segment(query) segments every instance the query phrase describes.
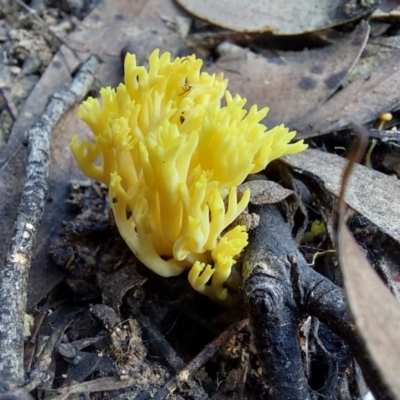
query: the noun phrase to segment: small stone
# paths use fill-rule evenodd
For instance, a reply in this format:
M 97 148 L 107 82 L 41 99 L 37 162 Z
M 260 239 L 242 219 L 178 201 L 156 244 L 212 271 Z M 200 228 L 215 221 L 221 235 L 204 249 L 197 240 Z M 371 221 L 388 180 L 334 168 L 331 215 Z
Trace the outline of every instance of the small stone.
M 8 38 L 8 32 L 10 28 L 6 21 L 4 20 L 0 20 L 0 42 L 5 42 Z
M 44 0 L 32 0 L 30 6 L 33 9 L 38 13 L 40 14 L 41 13 L 44 11 L 46 6 Z
M 11 73 L 16 76 L 17 74 L 18 76 L 21 71 L 21 68 L 17 66 L 11 66 L 8 68 Z
M 22 68 L 20 72 L 20 77 L 23 76 L 29 75 L 38 72 L 41 66 L 41 61 L 34 55 L 27 55 L 27 56 L 24 61 Z
M 13 126 L 13 117 L 7 107 L 0 112 L 0 151 L 3 149 L 7 142 L 9 138 L 12 126 Z
M 68 5 L 68 6 L 73 14 L 78 15 L 79 15 L 82 10 L 84 6 L 84 1 L 82 0 L 68 0 L 66 1 Z

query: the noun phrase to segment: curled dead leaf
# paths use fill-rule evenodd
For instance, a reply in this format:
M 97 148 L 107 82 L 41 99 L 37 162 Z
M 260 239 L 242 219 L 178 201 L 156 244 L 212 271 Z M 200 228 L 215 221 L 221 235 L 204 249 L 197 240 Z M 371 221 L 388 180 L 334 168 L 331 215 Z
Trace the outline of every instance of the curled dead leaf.
M 334 2 L 327 0 L 310 0 L 306 2 L 301 2 L 294 0 L 258 0 L 250 2 L 246 0 L 221 0 L 217 2 L 210 0 L 178 0 L 176 1 L 190 13 L 213 24 L 239 32 L 271 32 L 277 35 L 291 35 L 320 30 L 360 18 L 369 14 L 377 7 L 378 2 L 374 0 L 367 2 L 351 2 L 344 0 Z
M 400 399 L 400 342 L 399 338 L 400 326 L 400 307 L 395 298 L 384 284 L 368 261 L 347 227 L 345 219 L 346 206 L 344 200 L 344 193 L 355 161 L 353 156 L 346 169 L 343 177 L 339 208 L 338 235 L 338 249 L 340 265 L 343 277 L 346 298 L 356 326 L 358 333 L 361 338 L 374 366 L 378 370 L 381 381 L 380 383 L 387 387 L 394 399 Z

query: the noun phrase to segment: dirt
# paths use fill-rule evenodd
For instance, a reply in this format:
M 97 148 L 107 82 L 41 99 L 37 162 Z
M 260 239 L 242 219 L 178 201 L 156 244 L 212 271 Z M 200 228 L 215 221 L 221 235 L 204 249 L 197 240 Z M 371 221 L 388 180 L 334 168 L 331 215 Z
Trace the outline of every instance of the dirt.
M 9 137 L 12 125 L 27 98 L 61 45 L 63 38 L 73 31 L 81 19 L 95 7 L 99 0 L 89 0 L 51 1 L 37 0 L 27 4 L 29 9 L 24 8 L 17 1 L 9 0 L 1 0 L 0 7 L 0 150 L 3 148 Z
M 109 374 L 123 380 L 131 376 L 138 377 L 132 385 L 146 398 L 164 384 L 192 358 L 231 322 L 240 318 L 240 309 L 231 313 L 190 289 L 186 277 L 160 278 L 138 263 L 119 235 L 113 221 L 109 216 L 106 192 L 102 186 L 95 184 L 87 186 L 74 184 L 68 201 L 71 205 L 71 221 L 65 222 L 63 231 L 54 240 L 50 254 L 53 261 L 59 268 L 68 270 L 68 277 L 58 291 L 50 296 L 51 307 L 67 299 L 67 305 L 74 308 L 79 315 L 71 317 L 71 327 L 67 329 L 62 337 L 63 344 L 69 344 L 76 348 L 75 343 L 88 339 L 89 346 L 81 351 L 78 360 L 76 354 L 71 358 L 60 353 L 59 370 L 67 369 L 66 378 L 54 377 L 54 386 L 62 388 L 73 383 L 68 377 L 78 368 L 83 371 L 77 381 L 81 382 L 88 377 L 88 370 L 97 377 Z M 226 392 L 235 399 L 234 392 L 255 398 L 253 393 L 262 393 L 263 388 L 259 380 L 261 373 L 255 350 L 251 344 L 250 333 L 247 329 L 234 336 L 221 348 L 219 353 L 191 378 L 179 382 L 179 391 L 186 398 L 199 398 L 199 392 L 205 394 L 203 386 L 207 387 L 207 393 L 218 393 L 223 399 Z M 93 351 L 99 352 L 113 364 L 111 368 L 96 364 L 97 359 L 86 359 Z M 246 379 L 253 383 L 244 389 L 242 382 Z M 107 342 L 98 339 L 106 336 Z M 62 319 L 64 313 L 58 310 Z M 98 343 L 92 348 L 92 342 Z M 180 398 L 172 395 L 168 398 Z M 160 337 L 165 337 L 160 344 Z

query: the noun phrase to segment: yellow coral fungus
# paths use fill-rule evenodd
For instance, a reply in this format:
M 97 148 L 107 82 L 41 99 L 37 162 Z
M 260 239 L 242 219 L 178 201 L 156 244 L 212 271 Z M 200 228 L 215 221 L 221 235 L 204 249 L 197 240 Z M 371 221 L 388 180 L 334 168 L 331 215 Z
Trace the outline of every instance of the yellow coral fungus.
M 169 53 L 161 54 L 156 49 L 150 56 L 148 69 L 137 65 L 135 56 L 128 54 L 125 60 L 125 84 L 120 84 L 116 90 L 107 87 L 100 90 L 101 102 L 91 97 L 80 106 L 79 116 L 93 130 L 94 142 L 80 141 L 76 135 L 72 140 L 71 148 L 82 171 L 91 178 L 101 181 L 109 187 L 109 196 L 118 229 L 128 245 L 141 262 L 158 274 L 167 277 L 189 270 L 189 281 L 194 289 L 219 302 L 229 302 L 229 293 L 226 285 L 236 258 L 247 244 L 247 234 L 243 226 L 229 227 L 249 203 L 249 189 L 238 201 L 236 187 L 243 182 L 248 174 L 260 171 L 272 160 L 284 154 L 293 154 L 306 148 L 302 141 L 293 144 L 289 143 L 295 135 L 282 125 L 269 130 L 259 122 L 266 116 L 268 109 L 259 110 L 253 105 L 248 112 L 243 109 L 247 99 L 232 95 L 226 90 L 228 81 L 221 75 L 211 75 L 201 71 L 202 62 L 193 55 L 171 61 Z M 226 106 L 220 105 L 224 98 Z

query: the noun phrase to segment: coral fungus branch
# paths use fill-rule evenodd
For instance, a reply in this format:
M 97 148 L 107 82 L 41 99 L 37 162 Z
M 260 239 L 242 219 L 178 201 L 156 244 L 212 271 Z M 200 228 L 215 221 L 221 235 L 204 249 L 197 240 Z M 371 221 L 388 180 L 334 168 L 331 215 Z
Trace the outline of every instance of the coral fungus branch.
M 82 171 L 91 178 L 99 180 L 109 186 L 109 197 L 119 231 L 131 250 L 148 268 L 165 277 L 177 275 L 186 270 L 190 270 L 189 281 L 194 289 L 219 302 L 229 302 L 230 298 L 226 283 L 232 272 L 237 257 L 247 244 L 247 233 L 244 227 L 230 226 L 248 205 L 250 194 L 248 190 L 238 199 L 236 187 L 244 181 L 248 174 L 260 171 L 272 160 L 286 153 L 296 153 L 306 148 L 303 142 L 289 143 L 295 135 L 282 125 L 269 130 L 261 122 L 269 109 L 258 110 L 254 104 L 248 112 L 244 108 L 246 100 L 237 95 L 233 97 L 226 89 L 228 83 L 221 74 L 213 75 L 201 71 L 202 61 L 193 56 L 171 60 L 169 53 L 160 54 L 156 49 L 149 58 L 149 69 L 136 65 L 136 56 L 128 54 L 125 60 L 125 82 L 115 90 L 108 87 L 101 90 L 101 101 L 90 98 L 81 105 L 78 116 L 93 130 L 93 142 L 82 141 L 76 136 L 72 139 L 71 148 Z M 189 89 L 182 92 L 182 86 Z

